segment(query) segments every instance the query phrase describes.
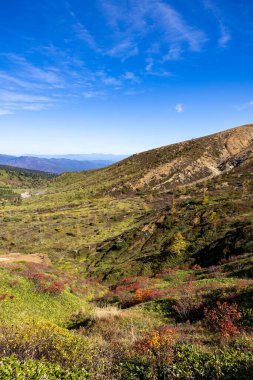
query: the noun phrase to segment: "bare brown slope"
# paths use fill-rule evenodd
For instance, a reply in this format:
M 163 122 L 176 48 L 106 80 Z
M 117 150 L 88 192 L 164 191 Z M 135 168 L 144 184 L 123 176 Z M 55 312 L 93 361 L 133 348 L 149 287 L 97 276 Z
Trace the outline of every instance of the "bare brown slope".
M 65 174 L 57 181 L 60 186 L 63 182 L 67 185 L 74 186 L 78 183 L 80 186 L 84 186 L 88 191 L 91 187 L 95 191 L 121 192 L 126 193 L 133 191 L 164 191 L 181 185 L 185 185 L 221 174 L 222 172 L 230 170 L 251 158 L 253 150 L 253 124 L 251 124 L 228 130 L 208 136 L 179 143 L 151 150 L 135 155 L 109 167 L 96 171 L 79 173 Z

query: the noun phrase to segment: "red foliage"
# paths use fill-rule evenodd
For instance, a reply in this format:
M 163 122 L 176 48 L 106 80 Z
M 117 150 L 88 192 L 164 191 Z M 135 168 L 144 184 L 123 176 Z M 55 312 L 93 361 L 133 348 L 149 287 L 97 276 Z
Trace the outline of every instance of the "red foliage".
M 2 294 L 0 297 L 0 302 L 5 300 L 8 296 L 8 294 L 4 293 L 6 294 Z M 9 294 L 9 298 L 12 300 L 15 298 L 14 295 L 11 294 L 10 296 Z
M 97 300 L 104 303 L 119 303 L 123 308 L 128 307 L 153 300 L 165 295 L 165 290 L 159 290 L 154 286 L 161 281 L 153 278 L 143 277 L 129 277 L 122 280 L 110 291 L 100 299 Z
M 148 357 L 155 359 L 156 364 L 168 363 L 172 360 L 173 356 L 173 346 L 176 340 L 176 333 L 174 329 L 170 327 L 166 326 L 160 326 L 160 327 L 152 331 L 145 334 L 141 339 L 136 342 L 134 346 L 134 350 L 140 355 L 150 356 Z
M 136 303 L 140 303 L 150 301 L 159 298 L 163 295 L 163 292 L 161 290 L 153 288 L 150 288 L 146 289 L 137 289 L 135 293 L 135 297 Z
M 0 297 L 0 301 L 2 301 L 6 299 L 7 295 L 8 294 L 2 294 Z
M 221 338 L 226 338 L 239 332 L 238 325 L 237 325 L 241 318 L 241 314 L 238 310 L 238 305 L 234 303 L 235 304 L 230 304 L 227 302 L 222 302 L 222 303 L 218 301 L 215 308 L 212 309 L 208 307 L 204 309 L 205 319 L 207 324 L 213 331 L 218 332 Z
M 62 293 L 65 289 L 65 283 L 60 281 L 55 281 L 46 286 L 42 286 L 44 285 L 40 284 L 40 291 L 44 292 L 42 293 L 58 294 Z

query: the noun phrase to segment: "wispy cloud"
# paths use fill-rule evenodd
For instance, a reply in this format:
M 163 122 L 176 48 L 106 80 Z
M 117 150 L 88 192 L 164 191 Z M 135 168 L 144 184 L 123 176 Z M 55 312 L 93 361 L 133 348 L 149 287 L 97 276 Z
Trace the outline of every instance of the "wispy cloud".
M 170 49 L 172 48 L 175 50 L 176 46 L 178 49 L 181 44 L 186 44 L 189 50 L 194 51 L 200 51 L 207 39 L 204 32 L 195 27 L 188 24 L 184 19 L 182 15 L 168 4 L 161 1 L 153 2 L 153 7 L 152 12 L 155 16 L 155 21 L 157 21 L 161 29 L 164 33 L 165 40 L 168 44 Z
M 96 77 L 99 78 L 102 83 L 109 86 L 113 86 L 116 87 L 121 86 L 122 83 L 120 79 L 116 77 L 108 75 L 105 71 L 100 71 L 96 73 Z
M 105 92 L 103 91 L 97 91 L 90 90 L 83 92 L 83 94 L 84 98 L 88 99 L 97 98 L 104 98 L 105 96 Z
M 207 39 L 203 31 L 187 23 L 183 16 L 174 8 L 164 1 L 146 0 L 139 1 L 131 0 L 126 5 L 117 3 L 115 1 L 101 0 L 102 5 L 109 25 L 114 29 L 115 37 L 118 41 L 108 52 L 109 55 L 116 54 L 123 56 L 124 52 L 128 58 L 130 50 L 132 54 L 138 54 L 141 43 L 147 36 L 150 44 L 150 34 L 159 35 L 160 43 L 147 48 L 149 54 L 157 54 L 162 48 L 165 60 L 175 59 L 179 59 L 184 50 L 196 51 L 200 51 Z
M 218 22 L 219 34 L 218 42 L 218 46 L 222 48 L 226 48 L 231 39 L 232 39 L 230 30 L 228 28 L 225 24 L 221 15 L 220 9 L 218 7 L 212 0 L 203 0 L 203 3 L 206 9 L 208 9 L 213 15 L 217 21 Z
M 90 32 L 79 20 L 79 19 L 75 13 L 71 10 L 70 11 L 70 6 L 68 3 L 69 13 L 69 14 L 73 21 L 73 30 L 77 38 L 83 41 L 92 49 L 97 52 L 101 51 L 100 50 L 95 40 L 95 39 Z
M 25 110 L 30 111 L 38 111 L 48 109 L 57 101 L 57 99 L 50 97 L 34 95 L 29 94 L 25 93 L 10 91 L 5 91 L 1 90 L 0 93 L 0 99 L 1 115 L 6 115 L 14 113 L 17 111 Z
M 140 81 L 141 81 L 139 77 L 138 77 L 132 72 L 125 72 L 127 73 L 123 74 L 123 79 L 124 79 L 131 82 L 136 83 L 140 83 Z
M 174 107 L 174 110 L 178 113 L 183 113 L 184 112 L 184 108 L 183 104 L 180 103 L 178 104 Z
M 157 65 L 154 59 L 149 57 L 148 59 L 147 57 L 145 69 L 147 75 L 148 74 L 154 76 L 158 76 L 168 78 L 173 76 L 172 72 L 171 72 L 167 70 L 162 67 L 157 67 Z
M 109 56 L 121 58 L 124 60 L 130 57 L 135 56 L 138 54 L 139 50 L 135 43 L 129 39 L 124 39 L 126 40 L 121 41 L 115 45 L 105 53 Z
M 22 110 L 33 111 L 38 111 L 48 109 L 57 103 L 59 94 L 65 87 L 64 81 L 57 69 L 50 67 L 43 68 L 37 67 L 28 61 L 24 57 L 13 54 L 2 56 L 9 65 L 9 71 L 0 71 L 0 103 L 1 115 L 8 115 Z
M 3 109 L 0 109 L 0 116 L 10 115 L 13 113 L 9 110 Z
M 60 88 L 64 87 L 64 79 L 60 76 L 59 72 L 56 68 L 50 67 L 41 68 L 34 65 L 22 56 L 14 54 L 5 54 L 6 58 L 10 61 L 13 67 L 13 72 L 17 73 L 16 77 L 12 77 L 7 78 L 8 74 L 7 73 L 6 79 L 13 82 L 15 81 L 17 85 L 20 85 L 24 87 L 31 84 L 31 82 L 39 84 L 44 84 L 51 87 L 56 88 Z M 29 78 L 29 81 L 24 81 L 19 77 Z M 2 79 L 4 75 L 2 72 Z
M 252 107 L 253 105 L 253 100 L 252 100 L 248 102 L 238 106 L 236 106 L 236 109 L 239 111 L 241 111 L 249 107 Z

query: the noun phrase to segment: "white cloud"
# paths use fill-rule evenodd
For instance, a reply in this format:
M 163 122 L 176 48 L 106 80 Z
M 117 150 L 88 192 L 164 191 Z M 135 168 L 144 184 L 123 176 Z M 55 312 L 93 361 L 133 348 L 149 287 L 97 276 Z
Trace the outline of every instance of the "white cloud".
M 145 68 L 147 72 L 153 71 L 152 70 L 154 66 L 154 59 L 150 58 L 149 57 L 146 61 L 146 63 L 147 63 Z
M 0 116 L 3 116 L 12 114 L 13 113 L 9 110 L 4 109 L 0 109 Z
M 24 103 L 44 102 L 47 102 L 52 101 L 52 98 L 51 98 L 44 96 L 40 96 L 27 94 L 23 93 L 19 93 L 8 91 L 1 91 L 0 94 L 0 101 L 8 103 L 17 102 L 21 101 Z
M 100 48 L 98 47 L 94 37 L 92 35 L 87 29 L 79 20 L 79 19 L 75 13 L 71 10 L 70 3 L 66 2 L 67 7 L 69 15 L 72 19 L 74 21 L 73 28 L 77 38 L 85 42 L 89 47 L 95 51 L 99 52 L 100 50 Z
M 179 46 L 175 45 L 176 46 L 172 46 L 169 50 L 168 53 L 164 55 L 163 60 L 164 61 L 177 60 L 181 59 L 183 53 L 183 49 Z
M 99 98 L 103 97 L 105 94 L 105 92 L 101 91 L 94 91 L 91 90 L 83 92 L 83 95 L 86 99 Z
M 100 78 L 101 82 L 106 85 L 113 86 L 121 86 L 121 80 L 115 77 L 113 77 L 109 75 L 104 71 L 101 71 L 96 73 L 96 77 Z
M 225 48 L 232 38 L 230 33 L 228 29 L 221 23 L 220 24 L 220 36 L 218 42 L 218 43 L 221 48 Z
M 222 18 L 220 10 L 215 3 L 211 0 L 203 0 L 203 3 L 206 9 L 208 9 L 213 15 L 216 19 L 218 23 L 219 33 L 218 44 L 220 48 L 226 48 L 229 41 L 232 39 L 231 34 L 229 30 L 225 24 Z
M 17 85 L 25 87 L 30 86 L 31 82 L 36 83 L 38 87 L 43 84 L 50 87 L 55 88 L 64 88 L 64 82 L 63 78 L 60 74 L 58 69 L 54 67 L 46 67 L 42 68 L 34 65 L 23 57 L 15 54 L 9 54 L 5 57 L 17 68 L 13 71 L 16 72 L 16 77 L 13 76 L 11 77 L 7 74 L 5 79 L 9 81 L 16 82 Z M 22 77 L 29 78 L 29 81 L 23 81 Z M 4 73 L 1 73 L 3 78 Z
M 39 95 L 28 94 L 28 93 L 2 90 L 0 93 L 0 102 L 1 106 L 0 115 L 6 115 L 16 113 L 14 112 L 24 110 L 29 111 L 38 111 L 47 109 L 51 107 L 58 100 L 52 97 Z
M 174 107 L 174 110 L 178 113 L 183 113 L 184 111 L 184 106 L 180 103 L 178 104 Z
M 169 59 L 179 59 L 182 52 L 187 50 L 196 51 L 200 51 L 207 40 L 204 32 L 198 28 L 187 23 L 183 16 L 174 8 L 164 1 L 160 0 L 143 0 L 139 2 L 135 0 L 130 0 L 120 4 L 112 0 L 100 0 L 109 25 L 113 28 L 114 38 L 117 42 L 108 52 L 108 55 L 123 57 L 125 52 L 126 57 L 136 55 L 140 52 L 139 45 L 144 38 L 152 33 L 159 33 L 159 44 L 154 45 L 154 43 L 147 49 L 147 53 L 155 55 L 160 53 L 162 49 L 168 51 L 164 55 Z
M 145 71 L 146 69 L 146 74 L 155 76 L 166 77 L 172 77 L 173 75 L 171 72 L 166 70 L 162 67 L 155 67 L 157 66 L 155 61 L 153 58 L 149 58 L 146 60 L 146 64 Z
M 252 107 L 253 105 L 253 100 L 252 100 L 248 102 L 238 106 L 236 106 L 236 109 L 239 111 L 241 111 L 249 107 Z
M 140 83 L 140 79 L 132 72 L 127 72 L 123 75 L 123 79 L 136 83 Z
M 90 48 L 96 51 L 100 51 L 93 36 L 91 34 L 80 22 L 76 22 L 74 25 L 74 31 L 76 32 L 76 36 L 81 40 L 85 42 Z
M 137 46 L 136 46 L 134 42 L 133 43 L 130 39 L 126 39 L 122 41 L 121 41 L 112 48 L 111 49 L 107 51 L 107 55 L 111 57 L 116 57 L 121 58 L 124 60 L 130 57 L 135 56 L 137 55 L 139 51 Z
M 155 18 L 162 31 L 164 32 L 164 37 L 168 44 L 171 46 L 179 48 L 182 43 L 186 43 L 189 49 L 193 51 L 200 51 L 203 45 L 206 41 L 206 37 L 204 33 L 200 30 L 192 26 L 187 23 L 179 12 L 178 12 L 168 4 L 161 1 L 155 2 L 154 3 L 153 11 L 156 17 Z

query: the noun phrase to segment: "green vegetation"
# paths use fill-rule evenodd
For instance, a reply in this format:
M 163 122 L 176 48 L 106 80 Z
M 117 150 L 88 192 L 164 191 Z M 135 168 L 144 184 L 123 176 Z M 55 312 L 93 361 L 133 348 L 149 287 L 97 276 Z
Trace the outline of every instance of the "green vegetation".
M 253 238 L 253 171 L 251 125 L 204 138 L 139 154 L 105 169 L 79 173 L 67 173 L 57 177 L 32 172 L 6 168 L 0 169 L 0 378 L 28 380 L 36 379 L 147 380 L 209 380 L 251 379 L 253 367 Z M 193 160 L 198 160 L 194 168 Z

